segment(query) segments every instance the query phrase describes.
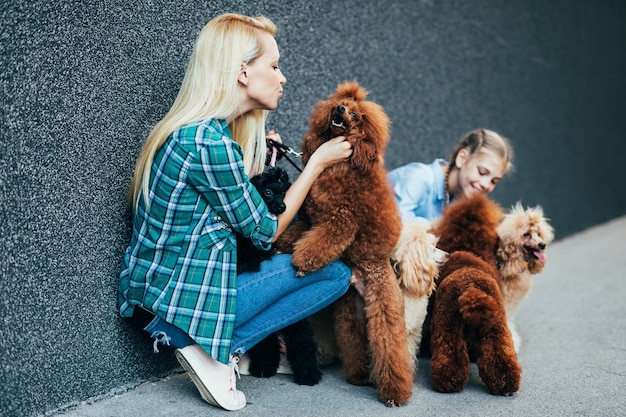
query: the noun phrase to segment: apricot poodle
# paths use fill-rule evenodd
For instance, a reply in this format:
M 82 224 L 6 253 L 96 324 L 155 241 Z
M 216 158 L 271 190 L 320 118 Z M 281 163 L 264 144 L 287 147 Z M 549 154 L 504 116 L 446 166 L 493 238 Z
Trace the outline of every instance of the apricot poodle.
M 390 259 L 404 297 L 405 317 L 408 347 L 413 368 L 416 368 L 417 354 L 422 336 L 422 330 L 427 311 L 428 300 L 435 287 L 435 281 L 440 266 L 448 260 L 448 253 L 436 247 L 438 238 L 429 232 L 430 224 L 427 220 L 405 220 L 403 224 L 402 232 L 397 245 L 392 254 Z M 333 364 L 338 358 L 338 350 L 333 329 L 326 324 L 333 319 L 331 309 L 325 309 L 309 318 L 313 328 L 318 350 L 318 359 L 321 365 L 327 366 Z M 354 287 L 358 292 L 363 293 L 364 287 L 357 282 Z
M 516 352 L 520 351 L 521 339 L 514 325 L 513 318 L 518 305 L 527 295 L 532 287 L 532 276 L 542 271 L 547 259 L 544 251 L 554 238 L 554 231 L 543 214 L 543 210 L 540 206 L 524 209 L 521 203 L 516 203 L 504 217 L 497 230 L 500 241 L 496 253 L 499 268 L 502 282 L 502 289 L 509 328 L 512 334 Z
M 472 197 L 464 198 L 448 206 L 434 231 L 439 238 L 438 247 L 449 252 L 449 259 L 441 268 L 436 291 L 431 298 L 433 306 L 430 326 L 431 332 L 431 382 L 436 390 L 442 392 L 458 392 L 464 389 L 469 379 L 470 361 L 475 361 L 481 378 L 491 393 L 497 395 L 509 395 L 520 389 L 522 367 L 518 363 L 511 335 L 507 325 L 506 315 L 495 254 L 498 243 L 497 227 L 503 214 L 499 206 L 482 194 Z
M 391 258 L 392 265 L 397 275 L 399 284 L 404 296 L 405 316 L 409 352 L 413 369 L 416 369 L 417 355 L 422 337 L 422 329 L 427 313 L 428 300 L 435 288 L 435 281 L 438 276 L 439 269 L 448 259 L 449 254 L 437 247 L 438 239 L 435 235 L 429 232 L 430 224 L 427 220 L 404 220 L 401 236 Z
M 284 252 L 293 249 L 292 262 L 301 275 L 316 270 L 334 260 L 342 259 L 364 283 L 365 315 L 360 297 L 353 287 L 334 304 L 335 335 L 344 369 L 350 383 L 360 385 L 375 383 L 381 400 L 389 406 L 401 405 L 407 402 L 412 393 L 413 377 L 407 345 L 403 297 L 389 260 L 400 234 L 401 222 L 395 198 L 387 178 L 383 156 L 390 137 L 390 122 L 382 107 L 366 99 L 368 92 L 355 81 L 339 85 L 336 91 L 326 100 L 318 102 L 311 115 L 309 128 L 302 141 L 302 157 L 305 164 L 316 149 L 331 138 L 342 135 L 352 144 L 353 152 L 348 161 L 329 166 L 315 181 L 305 201 L 297 222 L 284 233 L 278 243 Z

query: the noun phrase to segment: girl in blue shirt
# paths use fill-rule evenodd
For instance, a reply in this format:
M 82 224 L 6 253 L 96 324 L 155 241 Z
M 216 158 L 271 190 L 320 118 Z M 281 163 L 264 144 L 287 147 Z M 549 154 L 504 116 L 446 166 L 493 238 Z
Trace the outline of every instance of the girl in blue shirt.
M 505 174 L 512 169 L 513 150 L 508 139 L 491 130 L 477 129 L 463 136 L 454 148 L 449 163 L 439 158 L 429 164 L 413 162 L 395 169 L 389 174 L 403 219 L 424 218 L 429 221 L 441 218 L 444 207 L 452 200 L 477 193 L 491 193 Z
M 268 18 L 225 14 L 215 18 L 204 27 L 196 41 L 179 93 L 171 109 L 150 133 L 138 159 L 130 191 L 133 219 L 132 239 L 125 253 L 119 282 L 118 301 L 121 315 L 132 319 L 155 338 L 154 347 L 161 343 L 173 345 L 177 358 L 207 402 L 230 411 L 246 406 L 245 395 L 236 388 L 237 359 L 248 349 L 271 333 L 313 314 L 333 302 L 347 291 L 351 272 L 342 262 L 336 261 L 302 278 L 297 278 L 289 254 L 277 255 L 261 264 L 261 272 L 236 275 L 236 232 L 249 239 L 260 249 L 267 249 L 287 227 L 302 204 L 313 182 L 325 168 L 348 158 L 353 150 L 343 136 L 332 139 L 317 149 L 283 198 L 287 209 L 280 215 L 271 214 L 249 178 L 263 171 L 266 155 L 265 122 L 269 111 L 277 108 L 286 80 L 279 67 L 279 53 L 275 39 L 276 27 Z

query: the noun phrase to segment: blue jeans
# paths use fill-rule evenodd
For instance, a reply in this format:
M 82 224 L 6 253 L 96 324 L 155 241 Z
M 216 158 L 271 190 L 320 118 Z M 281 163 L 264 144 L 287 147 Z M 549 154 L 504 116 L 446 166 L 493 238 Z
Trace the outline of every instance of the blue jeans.
M 260 272 L 240 274 L 237 278 L 237 301 L 235 327 L 231 347 L 231 353 L 236 353 L 240 355 L 272 333 L 301 320 L 319 311 L 339 298 L 348 290 L 351 271 L 346 265 L 339 261 L 332 262 L 319 270 L 297 278 L 296 271 L 291 263 L 291 254 L 274 255 L 270 260 L 262 262 Z
M 194 341 L 187 333 L 176 326 L 165 321 L 156 316 L 154 318 L 143 330 L 149 333 L 154 340 L 153 345 L 153 349 L 155 353 L 159 353 L 158 346 L 159 344 L 177 349 L 182 348 L 195 343 Z
M 348 290 L 351 271 L 346 265 L 339 261 L 332 262 L 319 270 L 301 277 L 296 277 L 296 271 L 291 263 L 291 254 L 274 255 L 270 260 L 262 262 L 260 272 L 240 274 L 237 278 L 237 301 L 235 327 L 231 347 L 231 353 L 236 353 L 240 355 L 272 333 L 299 321 L 319 311 L 341 297 Z M 158 353 L 158 344 L 179 348 L 195 343 L 183 330 L 157 317 L 156 317 L 143 329 L 150 334 L 154 340 L 154 350 Z

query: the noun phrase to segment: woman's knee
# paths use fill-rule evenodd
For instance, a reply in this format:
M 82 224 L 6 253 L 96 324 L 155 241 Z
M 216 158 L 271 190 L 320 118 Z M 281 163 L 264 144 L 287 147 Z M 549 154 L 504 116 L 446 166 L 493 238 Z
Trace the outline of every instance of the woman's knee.
M 327 275 L 327 279 L 333 281 L 337 287 L 337 291 L 343 294 L 348 290 L 350 279 L 352 275 L 350 268 L 341 261 L 337 260 L 327 265 L 324 269 L 326 269 L 325 274 Z

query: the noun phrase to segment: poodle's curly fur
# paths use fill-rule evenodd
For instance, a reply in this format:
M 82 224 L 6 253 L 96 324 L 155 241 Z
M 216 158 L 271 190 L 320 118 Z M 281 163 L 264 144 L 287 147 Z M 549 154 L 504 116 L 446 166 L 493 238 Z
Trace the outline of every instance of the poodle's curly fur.
M 342 362 L 349 381 L 354 384 L 364 385 L 374 381 L 381 400 L 389 406 L 401 405 L 407 402 L 412 393 L 413 377 L 407 346 L 403 297 L 389 259 L 400 235 L 401 221 L 393 192 L 387 178 L 383 156 L 390 137 L 390 122 L 381 105 L 365 100 L 368 93 L 355 80 L 340 85 L 328 99 L 317 103 L 310 117 L 310 126 L 302 141 L 303 160 L 305 164 L 318 147 L 333 137 L 344 135 L 352 145 L 353 153 L 346 162 L 338 163 L 324 170 L 315 181 L 305 201 L 297 222 L 282 235 L 278 243 L 281 251 L 293 251 L 292 262 L 301 274 L 317 270 L 335 259 L 342 259 L 364 283 L 365 317 L 356 291 L 352 288 L 334 304 L 335 332 Z
M 496 252 L 502 283 L 502 289 L 509 328 L 512 334 L 516 352 L 520 351 L 521 339 L 514 325 L 513 317 L 519 303 L 525 298 L 532 287 L 532 276 L 542 271 L 547 259 L 544 251 L 554 238 L 554 231 L 543 214 L 543 209 L 539 206 L 525 209 L 519 201 L 505 215 L 497 230 L 500 241 Z
M 430 348 L 431 352 L 431 382 L 436 390 L 442 392 L 458 392 L 463 390 L 469 379 L 470 361 L 475 361 L 481 378 L 491 394 L 508 395 L 518 391 L 521 383 L 521 367 L 517 360 L 511 335 L 507 326 L 506 315 L 495 254 L 498 243 L 497 229 L 503 214 L 499 206 L 481 194 L 454 202 L 446 209 L 434 232 L 440 238 L 438 246 L 450 253 L 449 259 L 441 268 L 436 290 L 431 298 L 432 307 Z
M 435 281 L 438 276 L 439 269 L 448 259 L 449 254 L 437 247 L 438 239 L 435 235 L 429 232 L 430 224 L 427 220 L 414 219 L 416 220 L 404 220 L 401 236 L 391 258 L 392 265 L 397 275 L 399 284 L 404 295 L 405 317 L 409 352 L 413 367 L 416 368 L 417 355 L 422 337 L 422 329 L 427 312 L 428 300 L 435 288 Z
M 279 333 L 283 338 L 286 349 L 286 355 L 293 374 L 294 382 L 300 385 L 316 385 L 322 378 L 322 372 L 316 357 L 317 348 L 312 327 L 308 320 L 304 319 L 293 324 L 276 333 L 270 335 L 247 351 L 250 360 L 249 369 L 250 375 L 267 378 L 274 376 L 277 372 L 280 364 L 281 345 Z
M 405 317 L 408 347 L 413 368 L 416 369 L 417 355 L 422 337 L 422 330 L 427 311 L 428 300 L 435 288 L 435 281 L 438 275 L 439 267 L 448 260 L 448 253 L 436 247 L 438 240 L 436 236 L 429 232 L 430 223 L 424 219 L 412 219 L 403 221 L 402 233 L 390 259 L 404 297 Z M 326 324 L 332 320 L 332 312 L 327 308 L 310 317 L 318 349 L 318 359 L 321 365 L 332 365 L 338 358 L 338 350 L 333 329 Z

